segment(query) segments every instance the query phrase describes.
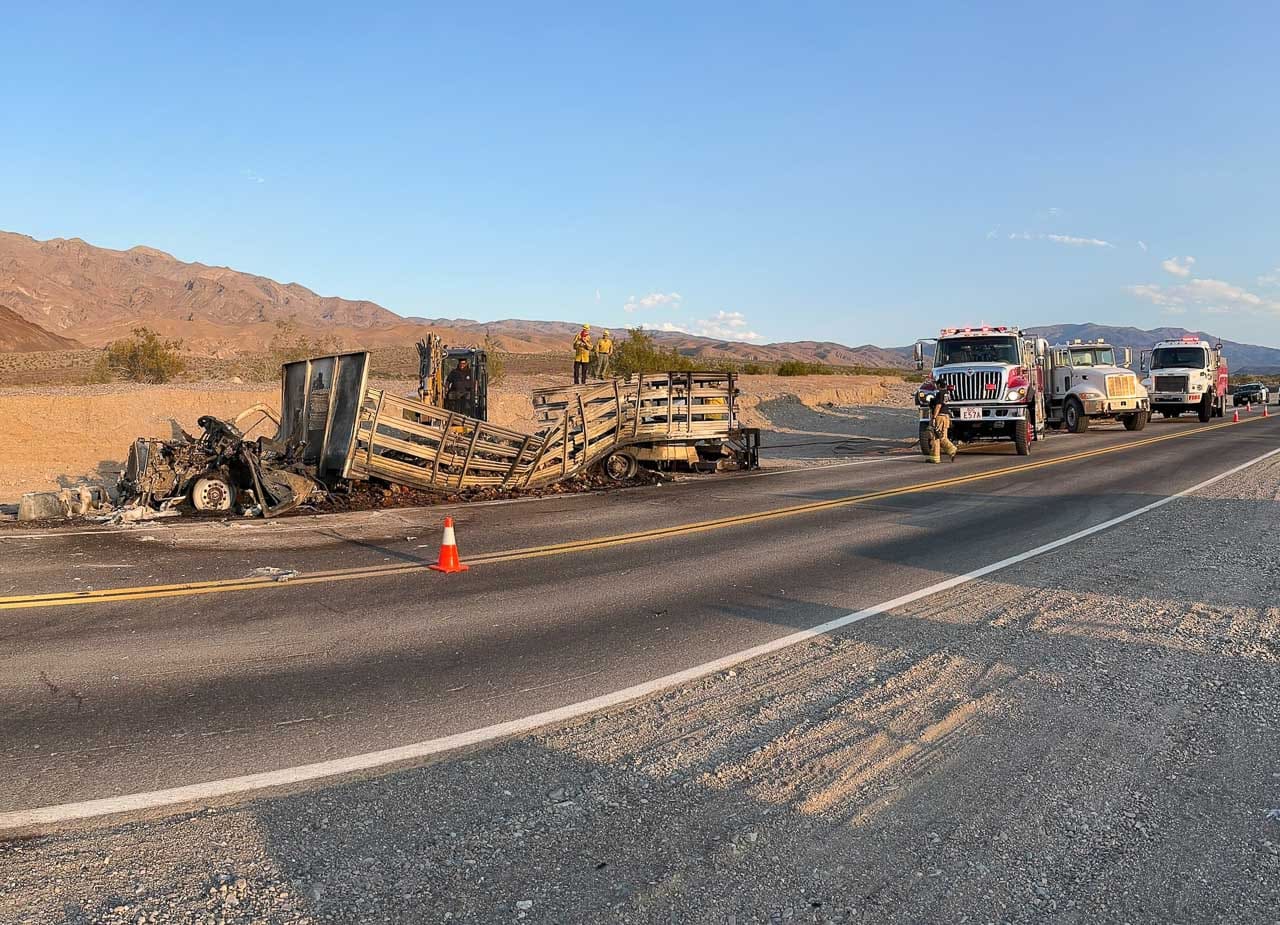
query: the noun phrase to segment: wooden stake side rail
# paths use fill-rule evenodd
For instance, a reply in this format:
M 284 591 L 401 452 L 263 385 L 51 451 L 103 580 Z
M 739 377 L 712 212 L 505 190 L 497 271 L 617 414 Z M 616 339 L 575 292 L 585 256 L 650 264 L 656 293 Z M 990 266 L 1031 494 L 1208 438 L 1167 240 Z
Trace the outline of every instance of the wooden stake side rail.
M 732 426 L 732 410 L 737 393 L 733 374 L 683 372 L 645 375 L 626 383 L 615 380 L 593 385 L 537 390 L 532 397 L 542 429 L 532 435 L 368 388 L 356 422 L 344 476 L 359 479 L 374 477 L 423 489 L 456 489 L 487 486 L 536 486 L 559 481 L 585 471 L 620 446 L 650 442 L 726 438 Z

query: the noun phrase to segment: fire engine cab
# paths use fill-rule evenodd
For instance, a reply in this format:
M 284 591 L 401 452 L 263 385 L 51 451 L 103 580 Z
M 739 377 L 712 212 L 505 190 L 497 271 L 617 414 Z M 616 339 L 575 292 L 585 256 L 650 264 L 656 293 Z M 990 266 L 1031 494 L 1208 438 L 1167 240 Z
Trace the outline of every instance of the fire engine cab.
M 1148 375 L 1143 384 L 1149 392 L 1151 410 L 1160 412 L 1165 418 L 1175 418 L 1186 412 L 1196 412 L 1201 422 L 1225 415 L 1227 397 L 1229 393 L 1227 360 L 1222 356 L 1222 343 L 1212 345 L 1194 335 L 1157 343 L 1151 350 L 1141 352 L 1141 367 Z

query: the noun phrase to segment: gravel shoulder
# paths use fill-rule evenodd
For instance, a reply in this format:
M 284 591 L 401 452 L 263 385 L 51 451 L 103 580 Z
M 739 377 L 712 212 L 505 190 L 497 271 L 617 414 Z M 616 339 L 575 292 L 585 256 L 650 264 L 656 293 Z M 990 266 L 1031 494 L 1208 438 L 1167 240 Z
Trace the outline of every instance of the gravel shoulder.
M 0 845 L 0 922 L 1054 922 L 1276 922 L 1280 916 L 1280 557 L 1273 539 L 1280 502 L 1280 462 L 1274 459 L 1085 541 L 726 673 L 563 727 L 376 779 L 162 820 L 93 828 Z M 1250 556 L 1205 556 L 1205 539 Z M 921 575 L 921 584 L 947 576 L 944 551 L 936 575 Z

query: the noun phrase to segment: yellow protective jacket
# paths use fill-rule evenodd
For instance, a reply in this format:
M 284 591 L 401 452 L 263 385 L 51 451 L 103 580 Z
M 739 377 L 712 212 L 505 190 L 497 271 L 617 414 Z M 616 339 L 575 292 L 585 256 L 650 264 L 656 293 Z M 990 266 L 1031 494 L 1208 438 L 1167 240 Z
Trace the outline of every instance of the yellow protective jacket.
M 610 337 L 601 337 L 597 343 L 595 348 L 597 353 L 603 355 L 611 355 L 613 342 Z
M 591 346 L 589 335 L 580 332 L 575 338 L 573 342 L 574 358 L 576 362 L 590 362 Z

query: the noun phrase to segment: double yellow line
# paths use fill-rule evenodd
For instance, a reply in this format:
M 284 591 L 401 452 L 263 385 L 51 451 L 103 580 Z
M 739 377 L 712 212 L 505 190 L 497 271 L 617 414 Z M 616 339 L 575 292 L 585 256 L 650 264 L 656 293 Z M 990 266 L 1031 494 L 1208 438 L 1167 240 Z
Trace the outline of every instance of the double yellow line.
M 1235 425 L 1230 421 L 995 470 L 753 513 L 635 532 L 468 557 L 469 564 L 490 564 L 591 551 L 773 520 L 1012 475 L 1159 443 Z M 304 574 L 283 582 L 267 577 L 255 577 L 95 590 L 0 597 L 0 611 L 116 602 L 282 588 L 300 585 L 368 579 L 422 571 L 430 564 L 423 562 L 326 570 Z

